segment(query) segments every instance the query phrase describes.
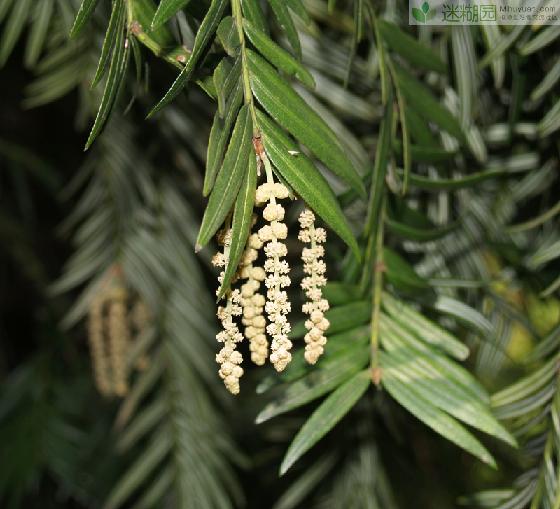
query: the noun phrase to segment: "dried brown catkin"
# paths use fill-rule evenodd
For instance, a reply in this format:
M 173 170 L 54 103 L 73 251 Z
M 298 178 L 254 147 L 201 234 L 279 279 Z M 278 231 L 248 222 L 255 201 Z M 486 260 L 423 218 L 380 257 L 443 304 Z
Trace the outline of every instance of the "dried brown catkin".
M 108 310 L 108 333 L 114 390 L 115 394 L 119 396 L 124 396 L 128 390 L 126 360 L 126 355 L 130 340 L 130 334 L 127 316 L 127 309 L 126 305 L 127 293 L 124 288 L 117 288 L 112 293 Z
M 89 308 L 88 325 L 88 335 L 94 378 L 97 387 L 101 394 L 108 396 L 112 391 L 112 385 L 109 370 L 108 353 L 104 335 L 104 319 L 103 315 L 104 299 L 95 299 Z

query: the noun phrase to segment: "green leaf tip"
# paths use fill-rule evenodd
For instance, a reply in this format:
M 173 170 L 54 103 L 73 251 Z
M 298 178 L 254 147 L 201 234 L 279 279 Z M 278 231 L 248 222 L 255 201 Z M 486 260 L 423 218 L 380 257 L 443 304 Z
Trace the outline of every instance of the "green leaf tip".
M 300 430 L 289 447 L 280 467 L 279 475 L 283 476 L 291 467 L 302 456 L 322 438 L 349 412 L 364 394 L 371 383 L 369 370 L 362 370 L 337 388 L 313 413 Z

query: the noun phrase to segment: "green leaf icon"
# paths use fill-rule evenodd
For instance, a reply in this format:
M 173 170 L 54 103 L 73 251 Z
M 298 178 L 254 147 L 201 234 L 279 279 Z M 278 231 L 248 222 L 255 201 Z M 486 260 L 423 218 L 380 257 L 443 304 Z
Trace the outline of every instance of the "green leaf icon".
M 425 23 L 426 19 L 425 15 L 423 11 L 417 8 L 413 7 L 412 10 L 412 16 L 420 23 Z
M 428 2 L 424 2 L 421 7 L 422 10 L 424 14 L 427 14 L 429 12 L 430 8 L 429 4 Z

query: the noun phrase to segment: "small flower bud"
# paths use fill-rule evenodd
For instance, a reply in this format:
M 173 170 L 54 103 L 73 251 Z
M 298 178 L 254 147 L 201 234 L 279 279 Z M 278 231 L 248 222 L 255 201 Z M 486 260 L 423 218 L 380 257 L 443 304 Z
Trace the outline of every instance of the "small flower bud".
M 275 221 L 274 220 L 271 224 L 272 231 L 274 236 L 278 239 L 282 240 L 287 238 L 287 232 L 288 234 L 287 226 L 283 223 Z
M 321 311 L 317 310 L 316 310 L 312 312 L 310 316 L 312 322 L 316 324 L 320 322 L 323 318 L 323 314 Z
M 276 221 L 282 221 L 284 218 L 284 214 L 285 212 L 283 207 L 279 204 L 269 203 L 265 208 L 263 212 L 263 216 L 265 220 L 269 222 Z
M 266 274 L 265 270 L 261 267 L 253 267 L 250 273 L 250 277 L 251 277 L 255 280 L 261 282 L 266 278 Z
M 282 199 L 288 198 L 289 194 L 289 192 L 286 186 L 280 183 L 275 183 L 272 188 L 271 193 L 275 198 Z
M 259 238 L 263 243 L 269 241 L 273 239 L 273 234 L 272 229 L 270 225 L 266 225 L 259 229 L 258 234 Z

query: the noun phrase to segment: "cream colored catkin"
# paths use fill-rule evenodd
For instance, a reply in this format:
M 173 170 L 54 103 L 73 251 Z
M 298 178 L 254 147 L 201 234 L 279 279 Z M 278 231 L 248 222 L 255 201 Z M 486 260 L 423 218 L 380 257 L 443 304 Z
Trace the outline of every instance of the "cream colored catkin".
M 253 233 L 249 237 L 246 248 L 241 261 L 239 274 L 241 278 L 247 280 L 241 287 L 242 322 L 245 327 L 244 333 L 249 342 L 249 347 L 251 354 L 251 360 L 258 365 L 264 365 L 268 356 L 268 343 L 265 332 L 266 328 L 266 321 L 263 313 L 265 302 L 265 298 L 262 294 L 258 292 L 266 276 L 264 269 L 254 264 L 258 257 L 258 251 L 262 248 L 263 244 L 257 234 Z
M 240 390 L 239 379 L 243 375 L 244 371 L 240 365 L 243 359 L 241 354 L 237 349 L 237 344 L 243 340 L 243 336 L 233 318 L 242 314 L 242 310 L 240 305 L 241 297 L 239 290 L 232 290 L 227 297 L 226 305 L 218 307 L 217 315 L 222 325 L 223 330 L 215 336 L 218 341 L 224 345 L 216 356 L 216 360 L 220 365 L 219 374 L 223 381 L 226 388 L 234 395 L 239 394 Z
M 224 344 L 216 356 L 216 361 L 220 366 L 219 371 L 219 375 L 222 379 L 227 390 L 236 396 L 240 391 L 239 379 L 243 375 L 244 371 L 240 365 L 243 360 L 241 353 L 237 349 L 237 343 L 241 343 L 244 338 L 233 318 L 242 315 L 241 298 L 241 292 L 238 290 L 229 290 L 226 295 L 226 305 L 218 307 L 217 316 L 221 323 L 222 329 L 216 336 L 217 342 Z M 218 234 L 218 243 L 224 245 L 224 251 L 216 254 L 212 260 L 213 265 L 223 268 L 218 278 L 220 284 L 224 282 L 225 270 L 231 244 L 231 229 Z
M 291 282 L 288 274 L 290 270 L 288 263 L 283 259 L 287 254 L 287 245 L 281 241 L 286 239 L 288 232 L 287 227 L 283 221 L 285 212 L 283 207 L 277 203 L 275 199 L 286 199 L 289 194 L 288 190 L 283 184 L 273 182 L 271 175 L 267 175 L 269 181 L 257 187 L 256 198 L 257 205 L 266 205 L 263 211 L 263 217 L 268 223 L 259 230 L 258 235 L 263 244 L 266 257 L 264 268 L 267 274 L 265 281 L 267 291 L 265 309 L 269 323 L 265 329 L 272 338 L 270 360 L 276 370 L 280 372 L 284 370 L 291 360 L 291 351 L 292 343 L 288 337 L 291 328 L 286 316 L 292 308 L 285 288 L 289 286 Z
M 301 282 L 301 286 L 308 300 L 302 305 L 302 311 L 310 316 L 305 322 L 307 332 L 304 338 L 306 344 L 304 356 L 308 363 L 315 364 L 322 353 L 327 340 L 325 333 L 330 324 L 323 314 L 329 309 L 329 304 L 322 294 L 322 288 L 326 283 L 326 265 L 322 258 L 324 254 L 324 248 L 321 244 L 326 241 L 326 231 L 322 228 L 315 228 L 315 217 L 312 211 L 305 208 L 299 216 L 300 231 L 298 236 L 299 240 L 309 245 L 309 247 L 304 247 L 302 251 L 303 270 L 306 275 Z

